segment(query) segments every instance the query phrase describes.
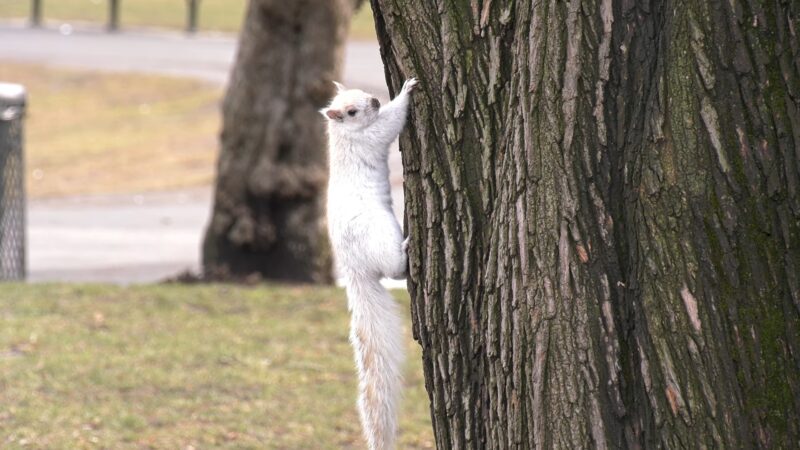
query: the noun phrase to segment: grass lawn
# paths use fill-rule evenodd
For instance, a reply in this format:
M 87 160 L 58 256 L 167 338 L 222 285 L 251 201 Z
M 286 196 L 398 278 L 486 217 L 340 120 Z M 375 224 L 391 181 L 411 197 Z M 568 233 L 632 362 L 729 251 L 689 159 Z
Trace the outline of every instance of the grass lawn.
M 222 448 L 319 449 L 363 448 L 355 406 L 355 373 L 347 337 L 348 319 L 343 291 L 330 288 L 155 285 L 124 288 L 95 285 L 10 285 L 3 285 L 0 303 L 0 448 L 157 448 L 161 449 Z M 406 373 L 406 390 L 401 417 L 401 449 L 433 448 L 426 394 L 423 386 L 419 348 L 408 336 L 409 361 Z M 407 305 L 407 294 L 395 293 Z
M 28 114 L 26 121 L 26 176 L 29 196 L 40 197 L 79 194 L 149 191 L 211 184 L 213 180 L 220 123 L 219 103 L 222 95 L 221 89 L 198 81 L 169 77 L 55 69 L 38 66 L 14 64 L 0 64 L 0 80 L 24 84 L 29 92 Z
M 186 25 L 187 0 L 121 0 L 120 18 L 121 26 L 150 27 L 160 27 L 178 29 L 184 29 Z M 238 32 L 244 15 L 247 0 L 200 0 L 199 19 L 198 29 L 204 31 Z M 106 24 L 108 15 L 108 0 L 43 0 L 43 16 L 45 20 L 84 21 Z M 375 39 L 375 33 L 371 10 L 367 3 L 353 19 L 351 26 L 351 37 L 357 39 Z M 26 18 L 30 16 L 31 0 L 0 0 L 0 18 Z

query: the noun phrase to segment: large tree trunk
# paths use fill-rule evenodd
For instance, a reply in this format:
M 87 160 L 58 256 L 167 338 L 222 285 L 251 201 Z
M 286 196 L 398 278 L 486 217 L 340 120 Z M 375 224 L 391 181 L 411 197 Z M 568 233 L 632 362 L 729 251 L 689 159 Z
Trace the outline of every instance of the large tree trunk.
M 266 278 L 302 282 L 327 282 L 331 280 L 331 257 L 324 228 L 324 190 L 327 179 L 327 163 L 324 124 L 318 112 L 336 92 L 331 80 L 338 79 L 349 20 L 360 0 L 250 0 L 239 42 L 239 51 L 223 107 L 223 125 L 213 212 L 203 245 L 203 262 L 206 275 L 212 277 L 241 277 L 256 273 Z
M 576 448 L 796 448 L 800 443 L 800 50 L 800 4 L 795 1 L 625 1 L 621 0 L 420 2 L 372 0 L 388 80 L 396 91 L 405 76 L 421 78 L 408 131 L 401 138 L 405 176 L 407 226 L 411 236 L 410 275 L 414 335 L 421 345 L 437 446 L 442 449 Z

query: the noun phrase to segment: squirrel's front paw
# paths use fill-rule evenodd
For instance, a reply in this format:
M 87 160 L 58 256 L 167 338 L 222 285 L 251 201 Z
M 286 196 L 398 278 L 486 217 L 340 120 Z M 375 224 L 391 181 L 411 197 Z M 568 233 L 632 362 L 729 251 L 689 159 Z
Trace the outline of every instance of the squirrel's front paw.
M 412 77 L 412 78 L 407 79 L 404 83 L 402 88 L 402 92 L 405 93 L 409 94 L 413 92 L 415 88 L 418 84 L 419 83 L 417 79 Z

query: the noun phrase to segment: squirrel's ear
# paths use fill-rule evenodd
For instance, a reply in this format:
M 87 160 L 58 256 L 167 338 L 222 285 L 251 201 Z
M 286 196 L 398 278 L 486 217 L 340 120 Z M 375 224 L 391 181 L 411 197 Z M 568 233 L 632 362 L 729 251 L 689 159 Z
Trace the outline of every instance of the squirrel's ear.
M 344 117 L 344 115 L 341 111 L 332 109 L 330 108 L 324 108 L 320 110 L 320 113 L 332 120 L 342 121 Z
M 345 86 L 338 82 L 337 81 L 333 81 L 333 82 L 336 87 L 338 92 L 341 92 L 347 90 Z

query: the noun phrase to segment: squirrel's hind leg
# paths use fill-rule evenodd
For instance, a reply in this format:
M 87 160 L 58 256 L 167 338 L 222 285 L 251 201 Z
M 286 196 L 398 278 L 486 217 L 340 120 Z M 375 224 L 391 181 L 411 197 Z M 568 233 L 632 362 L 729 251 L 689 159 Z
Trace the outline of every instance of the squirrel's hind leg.
M 371 260 L 376 262 L 378 266 L 377 268 L 382 276 L 400 280 L 406 278 L 408 262 L 406 250 L 408 245 L 404 240 L 399 225 L 394 217 L 388 214 L 383 214 L 379 217 L 374 217 L 373 225 L 370 229 L 370 234 L 369 243 L 371 256 Z
M 392 279 L 398 280 L 402 280 L 408 278 L 408 262 L 407 255 L 405 251 L 401 250 L 401 255 L 397 259 L 397 264 L 393 267 L 391 271 L 387 272 L 387 276 Z

